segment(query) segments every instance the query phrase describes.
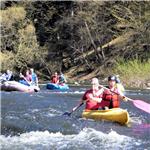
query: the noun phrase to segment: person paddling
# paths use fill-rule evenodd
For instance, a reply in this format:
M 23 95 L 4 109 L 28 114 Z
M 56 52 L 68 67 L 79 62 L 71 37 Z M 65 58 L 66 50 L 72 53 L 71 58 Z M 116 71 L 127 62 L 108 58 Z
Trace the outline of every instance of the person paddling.
M 119 75 L 114 76 L 116 77 L 116 85 L 117 89 L 119 89 L 124 95 L 125 93 L 125 89 L 119 78 Z
M 59 80 L 59 84 L 63 85 L 63 84 L 67 82 L 67 81 L 63 73 L 61 72 L 60 71 Z
M 116 83 L 116 77 L 111 75 L 111 76 L 108 77 L 108 85 L 107 89 L 104 90 L 102 99 L 103 99 L 101 103 L 100 102 L 100 107 L 102 107 L 102 109 L 107 109 L 116 108 L 120 107 L 120 101 L 121 99 L 125 101 L 127 101 L 127 98 L 126 98 L 121 90 L 117 88 Z
M 24 69 L 26 70 L 23 70 L 22 74 L 21 72 L 20 75 L 21 80 L 19 80 L 19 82 L 25 85 L 30 86 L 31 86 L 32 80 L 32 78 L 31 77 L 28 69 Z
M 104 91 L 103 88 L 100 88 L 99 90 L 99 82 L 97 78 L 92 78 L 91 85 L 92 83 L 92 88 L 86 91 L 83 96 L 79 103 L 79 106 L 85 102 L 86 103 L 85 105 L 85 109 L 90 110 L 98 110 L 100 106 L 100 102 L 102 101 L 103 91 Z M 76 107 L 73 109 L 74 110 Z
M 104 89 L 103 88 L 99 88 L 99 82 L 97 78 L 92 78 L 91 85 L 92 83 L 92 88 L 86 91 L 83 96 L 81 100 L 80 100 L 78 105 L 75 107 L 69 112 L 66 112 L 62 115 L 66 115 L 70 116 L 72 113 L 73 112 L 78 109 L 78 108 L 84 104 L 85 101 L 86 105 L 85 103 L 85 109 L 88 110 L 98 110 L 100 106 L 100 102 L 101 104 Z
M 52 74 L 51 81 L 51 83 L 59 84 L 59 77 L 57 72 L 55 72 L 53 76 Z

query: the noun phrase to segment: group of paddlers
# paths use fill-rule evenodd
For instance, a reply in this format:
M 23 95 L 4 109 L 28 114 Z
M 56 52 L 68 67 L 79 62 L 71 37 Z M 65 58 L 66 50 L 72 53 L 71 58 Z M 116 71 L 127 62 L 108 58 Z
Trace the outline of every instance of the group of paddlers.
M 29 68 L 31 69 L 26 69 L 22 71 L 24 72 L 20 73 L 20 77 L 22 79 L 18 81 L 21 83 L 29 86 L 38 86 L 38 78 L 36 73 L 35 73 L 33 68 Z
M 38 83 L 38 78 L 33 68 L 23 68 L 20 73 L 13 73 L 13 72 L 9 70 L 8 69 L 5 73 L 1 74 L 0 79 L 0 89 L 6 91 L 13 91 L 30 92 L 38 92 L 40 89 Z
M 33 68 L 29 68 L 31 69 L 25 69 L 19 74 L 17 81 L 18 79 L 19 83 L 21 83 L 28 86 L 38 86 L 38 78 L 36 74 L 37 73 L 35 73 Z M 16 81 L 15 76 L 12 71 L 8 70 L 6 70 L 6 72 L 1 75 L 0 78 L 1 82 L 10 81 L 14 81 L 15 79 Z
M 67 82 L 65 77 L 63 73 L 61 71 L 59 75 L 56 71 L 52 76 L 51 79 L 51 83 L 58 84 L 63 84 Z
M 107 109 L 116 108 L 120 107 L 120 100 L 128 101 L 127 100 L 127 98 L 125 97 L 122 84 L 120 82 L 118 77 L 112 75 L 108 77 L 108 87 L 101 86 L 99 83 L 99 81 L 96 77 L 91 80 L 92 88 L 86 91 L 83 96 L 79 103 L 79 106 L 85 102 L 86 103 L 85 108 L 86 109 L 90 110 Z M 29 68 L 31 69 L 26 69 L 22 71 L 23 72 L 19 74 L 20 78 L 19 83 L 21 83 L 28 86 L 37 86 L 38 88 L 38 78 L 33 68 Z M 53 76 L 52 74 L 51 81 L 51 83 L 58 84 L 62 84 L 66 83 L 66 80 L 63 74 L 62 73 L 58 74 L 56 71 Z M 2 79 L 5 81 L 11 80 L 13 75 L 11 71 L 9 70 L 7 70 L 5 74 L 1 75 L 1 79 Z
M 30 87 L 29 90 L 25 90 L 28 88 L 24 87 L 26 86 L 35 88 L 37 92 L 38 91 L 41 89 L 39 87 L 37 74 L 35 73 L 33 68 L 23 68 L 21 72 L 18 74 L 13 74 L 13 72 L 9 70 L 6 70 L 6 72 L 0 75 L 1 86 L 2 88 L 0 89 L 4 90 L 8 91 L 7 90 L 11 91 L 15 90 L 24 91 L 32 91 L 34 90 L 30 90 Z M 51 83 L 58 84 L 63 86 L 67 82 L 65 77 L 63 73 L 61 72 L 58 74 L 56 71 L 51 77 L 50 81 Z M 21 87 L 21 85 L 26 85 L 24 86 Z M 25 88 L 24 89 L 24 90 L 21 89 Z M 19 88 L 20 86 L 21 88 Z
M 120 107 L 120 100 L 128 101 L 126 100 L 128 100 L 125 96 L 123 91 L 123 87 L 119 81 L 117 77 L 112 75 L 108 77 L 108 87 L 105 87 L 99 84 L 99 82 L 97 78 L 93 78 L 91 82 L 92 86 L 92 88 L 86 91 L 84 94 L 77 107 L 73 108 L 73 110 L 77 108 L 79 106 L 85 102 L 85 109 L 90 110 L 107 109 L 116 108 Z

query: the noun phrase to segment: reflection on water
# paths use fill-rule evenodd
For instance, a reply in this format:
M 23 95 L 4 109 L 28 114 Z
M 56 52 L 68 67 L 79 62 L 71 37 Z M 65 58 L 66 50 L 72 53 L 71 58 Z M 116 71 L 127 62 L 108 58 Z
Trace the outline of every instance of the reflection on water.
M 69 111 L 75 106 L 76 106 L 79 100 L 82 96 L 86 89 L 85 87 L 73 87 L 66 91 L 50 91 L 43 88 L 39 93 L 34 93 L 6 92 L 1 92 L 1 133 L 0 137 L 1 149 L 13 149 L 23 149 L 44 149 L 77 150 L 81 150 L 85 149 L 90 150 L 99 150 L 101 147 L 105 150 L 109 149 L 118 150 L 123 148 L 127 150 L 136 149 L 148 149 L 149 144 L 150 130 L 150 114 L 147 113 L 135 107 L 132 102 L 122 102 L 121 107 L 128 110 L 132 121 L 129 126 L 122 126 L 116 123 L 105 121 L 100 121 L 86 120 L 81 118 L 81 114 L 84 107 L 83 106 L 78 110 L 73 113 L 70 117 L 61 115 L 65 112 Z M 150 93 L 146 91 L 127 91 L 127 96 L 133 99 L 138 99 L 143 100 L 148 103 L 150 102 Z
M 141 123 L 143 124 L 135 125 L 134 125 L 132 130 L 135 136 L 144 137 L 146 138 L 150 136 L 150 124 L 149 124 Z

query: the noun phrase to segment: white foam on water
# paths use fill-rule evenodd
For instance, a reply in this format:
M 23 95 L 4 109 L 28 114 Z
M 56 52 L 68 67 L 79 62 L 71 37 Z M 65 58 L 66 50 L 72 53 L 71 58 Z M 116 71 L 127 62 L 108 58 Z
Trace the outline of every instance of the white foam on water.
M 83 94 L 86 92 L 84 91 L 80 91 L 76 90 L 78 91 L 50 91 L 52 92 L 46 91 L 42 92 L 42 93 L 55 94 L 63 94 L 61 95 L 68 94 L 80 94 L 78 95 Z M 39 95 L 39 97 L 40 97 L 40 96 Z
M 3 135 L 0 135 L 0 139 L 1 147 L 2 149 L 6 149 L 8 150 L 13 148 L 14 149 L 20 149 L 18 150 L 25 149 L 29 149 L 27 150 L 34 149 L 43 149 L 72 150 L 79 150 L 83 149 L 92 150 L 98 150 L 102 148 L 104 150 L 110 149 L 112 150 L 127 149 L 125 150 L 131 149 L 135 146 L 139 146 L 141 143 L 141 141 L 134 138 L 128 137 L 123 135 L 119 135 L 118 133 L 114 131 L 110 131 L 109 133 L 104 133 L 91 128 L 84 128 L 83 130 L 78 133 L 80 134 L 65 135 L 59 132 L 55 133 L 51 133 L 47 131 L 41 132 L 43 131 L 33 131 L 35 132 L 24 133 L 19 136 L 14 136 L 10 137 L 10 136 L 7 137 Z
M 52 108 L 48 108 L 50 109 L 46 112 L 45 112 L 44 116 L 51 117 L 57 116 L 61 114 L 62 114 L 62 112 Z
M 133 112 L 129 112 L 130 116 L 130 120 L 132 123 L 141 124 L 143 122 L 145 122 L 145 120 L 142 115 L 138 115 L 138 116 Z
M 139 116 L 140 117 L 130 117 L 131 119 L 132 124 L 133 123 L 140 124 L 145 121 L 143 120 L 145 119 L 141 119 L 143 118 Z
M 31 112 L 34 113 L 39 112 L 39 109 L 32 109 Z
M 84 91 L 75 91 L 72 93 L 77 94 L 82 94 L 86 92 Z
M 32 114 L 33 113 L 32 115 L 35 114 L 39 113 L 40 114 L 43 116 L 50 117 L 58 116 L 58 115 L 62 114 L 62 112 L 55 109 L 51 107 L 48 107 L 50 108 L 43 110 L 39 109 L 35 109 L 29 110 L 30 113 L 30 110 Z M 27 114 L 30 115 L 31 116 L 31 114 Z
M 56 93 L 63 94 L 82 94 L 86 92 L 84 91 L 63 91 L 61 92 L 62 91 Z
M 4 118 L 9 120 L 13 119 L 18 120 L 19 118 L 19 117 L 11 115 L 8 115 Z

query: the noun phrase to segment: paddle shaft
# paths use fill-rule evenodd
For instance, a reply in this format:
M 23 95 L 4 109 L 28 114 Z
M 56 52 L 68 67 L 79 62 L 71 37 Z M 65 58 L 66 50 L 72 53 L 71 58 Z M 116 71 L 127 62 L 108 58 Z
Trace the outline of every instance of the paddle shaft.
M 106 89 L 115 94 L 120 95 L 120 94 L 114 91 L 112 91 L 108 88 L 101 85 L 100 86 L 105 89 Z M 128 97 L 124 96 L 122 96 L 128 99 L 130 101 L 134 102 L 134 100 Z
M 70 113 L 70 114 L 77 110 L 80 106 L 81 107 L 84 103 L 79 104 L 78 106 L 74 107 Z
M 122 96 L 128 99 L 129 101 L 133 102 L 134 106 L 148 113 L 150 113 L 150 104 L 147 103 L 140 100 L 134 100 L 125 96 Z M 100 85 L 101 87 L 110 91 L 113 93 L 118 94 L 116 95 L 121 95 L 118 93 L 110 90 L 110 89 Z
M 85 103 L 81 103 L 75 107 L 69 112 L 65 112 L 63 115 L 68 115 L 69 116 L 81 106 Z
M 120 95 L 120 94 L 114 91 L 112 91 L 108 88 L 101 85 L 99 86 L 102 87 L 104 89 L 106 89 L 115 94 Z M 134 100 L 125 96 L 122 96 L 128 99 L 130 101 L 134 101 Z

